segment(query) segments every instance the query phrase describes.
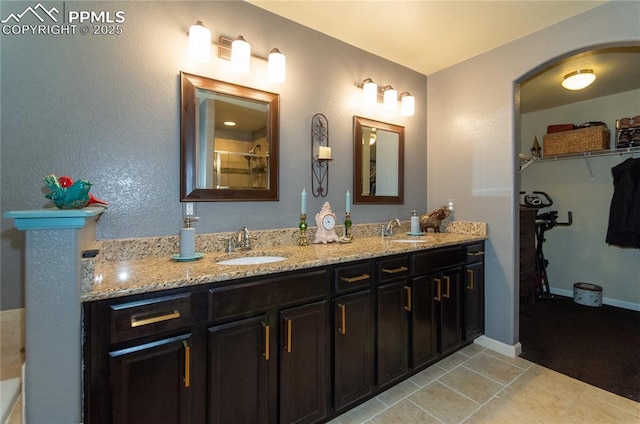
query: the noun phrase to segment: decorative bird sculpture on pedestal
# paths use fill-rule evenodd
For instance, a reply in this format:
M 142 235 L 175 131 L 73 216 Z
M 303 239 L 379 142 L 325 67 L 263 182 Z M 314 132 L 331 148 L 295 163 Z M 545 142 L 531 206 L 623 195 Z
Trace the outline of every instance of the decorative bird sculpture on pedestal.
M 69 187 L 63 187 L 55 175 L 52 174 L 44 178 L 44 182 L 50 190 L 50 193 L 44 196 L 49 199 L 60 209 L 79 209 L 85 207 L 89 202 L 90 198 L 89 191 L 92 185 L 88 180 L 82 179 L 72 183 Z

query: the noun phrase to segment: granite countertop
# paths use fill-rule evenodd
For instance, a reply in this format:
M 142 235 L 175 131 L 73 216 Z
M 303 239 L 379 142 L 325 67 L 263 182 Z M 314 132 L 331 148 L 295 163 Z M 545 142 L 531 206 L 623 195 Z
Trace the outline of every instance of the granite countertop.
M 396 231 L 396 237 L 386 238 L 364 233 L 362 237 L 355 237 L 352 243 L 311 244 L 312 233 L 309 246 L 299 246 L 291 242 L 285 243 L 274 241 L 267 243 L 256 243 L 251 251 L 225 253 L 218 248 L 219 242 L 208 245 L 204 235 L 197 240 L 197 250 L 205 255 L 200 259 L 188 262 L 173 261 L 167 249 L 175 249 L 175 240 L 164 238 L 146 242 L 146 254 L 129 254 L 126 258 L 113 253 L 127 250 L 127 240 L 113 245 L 99 244 L 100 254 L 95 258 L 83 261 L 82 291 L 81 300 L 85 302 L 169 289 L 271 274 L 372 258 L 486 240 L 486 225 L 473 223 L 463 227 L 463 232 L 443 232 L 409 237 L 404 232 Z M 286 260 L 258 265 L 219 265 L 217 261 L 243 256 L 284 256 Z M 413 238 L 427 242 L 399 243 L 391 240 Z M 153 253 L 149 252 L 148 244 L 154 245 Z M 135 249 L 140 250 L 143 244 L 138 242 Z M 218 236 L 209 239 L 220 240 Z

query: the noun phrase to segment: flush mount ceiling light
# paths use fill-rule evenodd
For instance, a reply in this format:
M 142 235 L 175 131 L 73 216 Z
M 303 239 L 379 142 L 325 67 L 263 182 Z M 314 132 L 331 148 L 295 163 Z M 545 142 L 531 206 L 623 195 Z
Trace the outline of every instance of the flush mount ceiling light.
M 582 69 L 565 75 L 562 84 L 563 87 L 569 90 L 579 90 L 584 88 L 588 86 L 595 81 L 596 77 L 593 70 L 589 69 Z
M 202 21 L 198 21 L 189 28 L 189 43 L 188 48 L 189 56 L 199 62 L 205 63 L 210 61 L 211 53 L 211 32 L 203 25 Z

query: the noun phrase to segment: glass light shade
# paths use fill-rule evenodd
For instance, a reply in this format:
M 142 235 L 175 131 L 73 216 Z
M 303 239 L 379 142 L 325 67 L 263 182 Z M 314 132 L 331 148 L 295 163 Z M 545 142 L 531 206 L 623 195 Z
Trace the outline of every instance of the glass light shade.
M 413 116 L 415 113 L 415 97 L 409 93 L 401 95 L 401 116 Z
M 385 111 L 386 110 L 395 110 L 397 106 L 397 90 L 396 90 L 389 86 L 389 87 L 384 90 L 384 100 L 383 102 Z
M 251 50 L 251 45 L 240 35 L 232 42 L 231 55 L 231 61 L 232 69 L 237 72 L 245 74 L 249 73 L 250 68 Z
M 378 87 L 376 83 L 369 79 L 363 82 L 363 94 L 362 98 L 364 105 L 369 106 L 375 105 L 377 103 Z
M 277 48 L 273 48 L 269 54 L 268 59 L 268 73 L 269 81 L 273 83 L 281 83 L 285 82 L 286 68 L 286 59 L 285 55 L 280 52 Z
M 566 75 L 562 83 L 563 87 L 569 90 L 579 90 L 585 88 L 595 81 L 596 77 L 592 70 L 588 69 L 583 70 L 579 70 Z
M 201 21 L 197 21 L 196 24 L 192 25 L 189 30 L 189 36 L 188 51 L 191 58 L 199 62 L 205 63 L 210 61 L 211 55 L 211 32 L 205 27 Z

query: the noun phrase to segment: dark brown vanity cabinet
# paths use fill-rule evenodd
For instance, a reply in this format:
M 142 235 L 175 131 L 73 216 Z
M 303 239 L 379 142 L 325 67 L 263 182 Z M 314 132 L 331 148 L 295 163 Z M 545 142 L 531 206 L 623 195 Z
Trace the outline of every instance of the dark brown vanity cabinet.
M 463 297 L 464 303 L 464 324 L 463 337 L 465 341 L 470 341 L 483 334 L 484 330 L 484 259 L 485 255 L 484 248 L 484 243 L 474 243 L 464 247 L 465 260 Z
M 334 409 L 340 411 L 373 393 L 374 359 L 374 340 L 373 303 L 372 286 L 373 278 L 372 265 L 370 261 L 356 263 L 337 267 L 334 271 L 335 296 L 333 300 L 334 313 L 333 326 L 333 338 L 334 342 L 333 351 L 334 368 L 333 375 L 333 387 Z

